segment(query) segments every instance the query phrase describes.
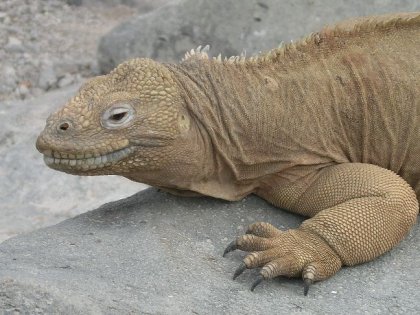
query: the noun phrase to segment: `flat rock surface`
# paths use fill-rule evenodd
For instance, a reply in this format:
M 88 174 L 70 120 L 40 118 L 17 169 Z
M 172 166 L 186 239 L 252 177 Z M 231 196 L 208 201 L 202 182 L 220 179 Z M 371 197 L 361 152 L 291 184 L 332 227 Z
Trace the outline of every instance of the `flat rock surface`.
M 302 282 L 298 280 L 277 279 L 263 283 L 252 293 L 249 289 L 258 271 L 246 271 L 235 282 L 230 278 L 244 254 L 240 252 L 230 253 L 225 259 L 221 255 L 224 248 L 234 237 L 243 233 L 247 225 L 256 221 L 268 221 L 283 229 L 296 227 L 302 218 L 272 207 L 257 197 L 249 197 L 242 201 L 231 203 L 209 198 L 182 198 L 148 189 L 123 200 L 106 204 L 99 208 L 53 226 L 7 240 L 0 245 L 0 309 L 5 313 L 117 314 L 273 314 L 420 314 L 420 267 L 418 261 L 420 249 L 420 232 L 418 224 L 397 248 L 371 263 L 344 269 L 331 279 L 313 286 L 307 297 L 303 296 Z

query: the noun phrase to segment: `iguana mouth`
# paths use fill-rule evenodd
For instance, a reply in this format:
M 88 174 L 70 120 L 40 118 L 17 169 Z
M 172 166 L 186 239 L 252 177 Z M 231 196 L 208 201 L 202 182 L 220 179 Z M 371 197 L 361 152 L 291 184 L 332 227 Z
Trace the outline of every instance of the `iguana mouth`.
M 79 154 L 76 155 L 72 154 L 66 154 L 53 151 L 43 152 L 44 156 L 44 161 L 48 166 L 52 168 L 69 169 L 73 169 L 90 170 L 100 168 L 114 164 L 119 161 L 123 159 L 135 151 L 133 147 L 126 147 L 121 149 L 108 153 L 100 155 L 91 153 Z

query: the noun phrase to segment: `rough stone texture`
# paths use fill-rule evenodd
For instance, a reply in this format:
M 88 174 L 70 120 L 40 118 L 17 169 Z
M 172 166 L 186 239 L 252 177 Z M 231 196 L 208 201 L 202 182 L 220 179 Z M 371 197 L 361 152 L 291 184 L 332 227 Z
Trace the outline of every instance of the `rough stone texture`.
M 39 95 L 48 90 L 63 87 L 62 78 L 71 76 L 73 81 L 81 81 L 81 76 L 88 77 L 98 74 L 96 58 L 97 40 L 104 34 L 122 21 L 133 15 L 147 12 L 163 4 L 169 0 L 74 0 L 0 0 L 0 71 L 1 75 L 0 86 L 0 100 L 23 99 Z
M 267 314 L 271 313 L 290 314 L 415 314 L 420 312 L 420 268 L 418 262 L 420 247 L 420 231 L 418 225 L 398 247 L 373 262 L 353 268 L 345 268 L 330 280 L 313 285 L 307 298 L 303 296 L 302 283 L 298 280 L 278 279 L 264 283 L 251 292 L 249 288 L 256 275 L 256 270 L 246 271 L 235 282 L 230 278 L 244 253 L 235 252 L 222 259 L 221 253 L 230 240 L 243 232 L 247 225 L 256 221 L 269 221 L 282 228 L 297 227 L 301 218 L 275 208 L 255 197 L 249 197 L 242 201 L 231 203 L 208 198 L 182 198 L 149 189 L 123 200 L 107 204 L 98 209 L 65 221 L 57 225 L 7 240 L 0 245 L 0 310 L 5 312 L 83 314 L 220 314 Z
M 139 10 L 142 14 L 151 11 L 169 1 L 167 0 L 63 0 L 71 5 L 77 5 L 75 6 L 84 5 L 91 6 L 104 5 L 112 7 L 113 6 L 124 5 Z
M 231 0 L 186 0 L 174 2 L 148 14 L 135 17 L 118 26 L 102 38 L 99 45 L 98 54 L 99 66 L 102 72 L 107 72 L 124 60 L 136 57 L 148 57 L 160 60 L 178 61 L 183 57 L 186 51 L 201 45 L 211 44 L 210 54 L 216 57 L 220 52 L 224 56 L 238 55 L 245 51 L 248 56 L 265 50 L 277 47 L 282 41 L 287 42 L 294 40 L 311 32 L 319 30 L 323 26 L 349 17 L 403 11 L 413 11 L 420 10 L 420 2 L 416 0 L 402 0 L 398 1 L 384 0 L 365 1 L 361 0 L 350 1 L 342 0 L 332 0 L 322 1 L 304 0 L 300 1 L 292 0 L 277 1 L 273 0 L 245 0 L 241 1 Z
M 46 166 L 42 160 L 42 156 L 35 148 L 36 137 L 44 127 L 46 118 L 56 108 L 68 100 L 78 89 L 79 85 L 74 85 L 60 91 L 50 92 L 41 97 L 29 101 L 7 101 L 0 104 L 0 179 L 0 241 L 20 233 L 31 231 L 35 229 L 56 223 L 65 219 L 97 207 L 105 202 L 119 199 L 130 195 L 146 187 L 145 185 L 135 183 L 121 177 L 112 176 L 108 177 L 82 177 L 72 176 L 54 171 Z

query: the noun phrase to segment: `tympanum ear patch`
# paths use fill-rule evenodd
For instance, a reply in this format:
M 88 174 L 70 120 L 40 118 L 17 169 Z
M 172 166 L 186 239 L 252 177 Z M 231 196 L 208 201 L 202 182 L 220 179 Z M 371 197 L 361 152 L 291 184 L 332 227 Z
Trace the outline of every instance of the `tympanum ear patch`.
M 180 113 L 178 116 L 178 122 L 181 133 L 182 132 L 188 131 L 190 126 L 190 121 L 189 117 L 186 113 L 182 112 L 180 112 Z

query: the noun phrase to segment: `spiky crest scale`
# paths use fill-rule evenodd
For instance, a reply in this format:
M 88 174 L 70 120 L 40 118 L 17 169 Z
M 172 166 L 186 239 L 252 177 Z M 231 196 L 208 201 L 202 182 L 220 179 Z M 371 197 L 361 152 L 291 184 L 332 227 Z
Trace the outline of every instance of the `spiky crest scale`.
M 363 34 L 375 32 L 382 32 L 387 31 L 393 28 L 408 27 L 415 25 L 420 26 L 420 14 L 416 13 L 402 13 L 398 15 L 389 15 L 355 19 L 344 21 L 333 26 L 327 26 L 319 32 L 315 32 L 304 38 L 296 42 L 292 42 L 285 44 L 281 43 L 279 47 L 263 53 L 247 58 L 242 54 L 238 56 L 224 57 L 224 59 L 220 53 L 217 57 L 213 57 L 212 60 L 226 64 L 262 63 L 262 62 L 278 60 L 286 57 L 291 58 L 295 57 L 297 51 L 309 54 L 313 53 L 320 44 L 327 40 L 332 40 L 333 43 L 336 38 L 345 39 L 350 39 Z M 200 46 L 186 53 L 181 62 L 184 62 L 192 58 L 209 59 L 208 53 L 210 46 L 206 45 L 202 50 Z M 333 52 L 335 47 L 330 47 L 329 52 Z

